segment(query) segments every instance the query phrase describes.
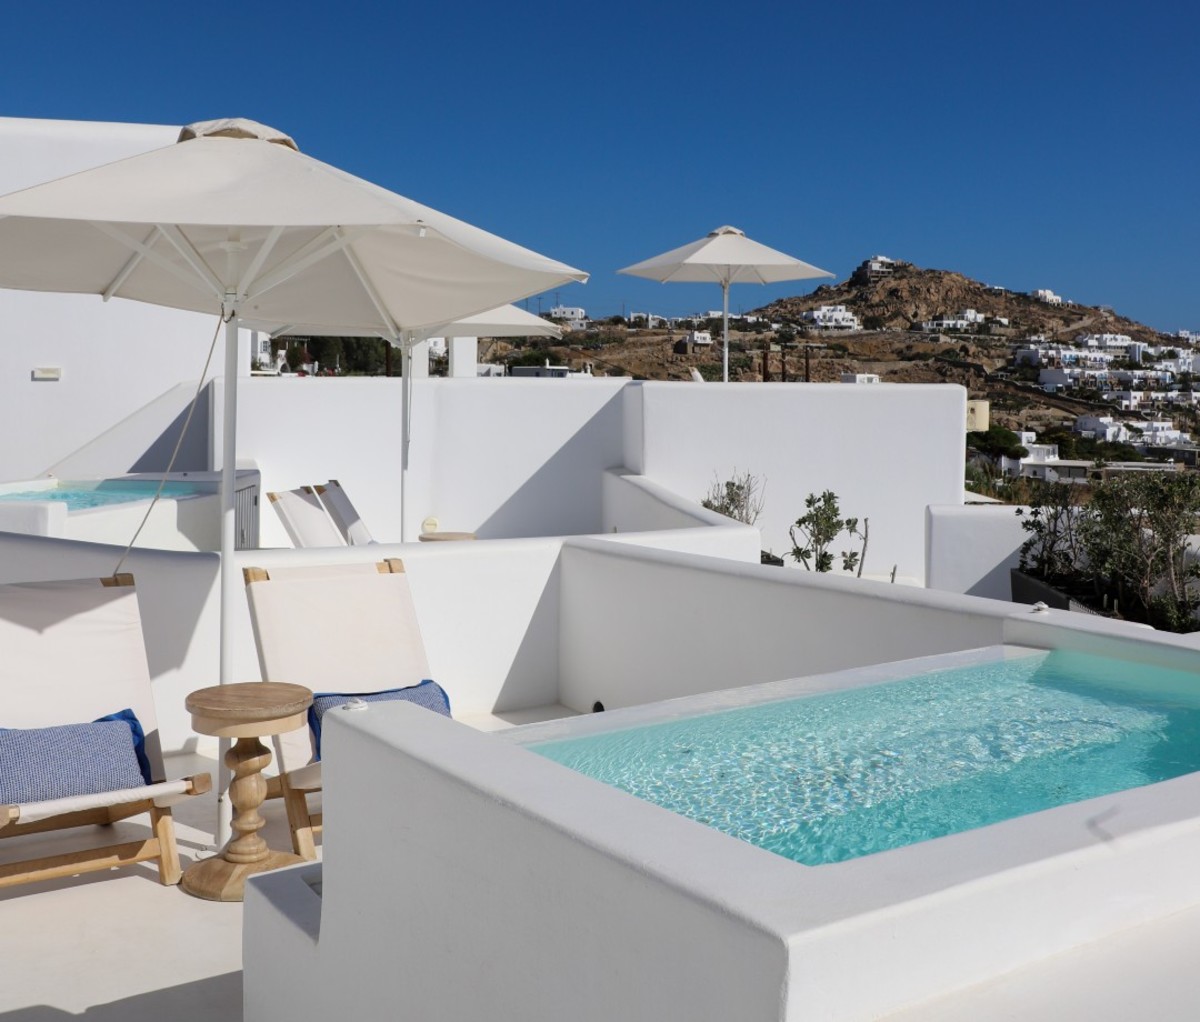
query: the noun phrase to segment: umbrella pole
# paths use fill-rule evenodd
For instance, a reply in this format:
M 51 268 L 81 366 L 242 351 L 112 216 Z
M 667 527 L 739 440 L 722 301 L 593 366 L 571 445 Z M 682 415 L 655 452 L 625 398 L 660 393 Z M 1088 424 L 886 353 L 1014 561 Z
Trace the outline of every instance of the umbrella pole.
M 723 382 L 729 382 L 729 339 L 728 335 L 729 323 L 729 283 L 727 279 L 722 282 L 723 296 Z
M 219 677 L 221 685 L 233 681 L 233 647 L 232 610 L 236 606 L 237 584 L 233 561 L 236 544 L 235 496 L 236 476 L 236 420 L 239 347 L 237 306 L 229 303 L 223 310 L 227 317 L 224 370 L 222 474 L 221 479 L 221 519 Z M 218 809 L 216 846 L 222 848 L 231 835 L 232 808 L 228 796 L 231 774 L 224 757 L 230 746 L 230 739 L 220 738 L 219 743 L 218 768 Z
M 402 543 L 407 541 L 406 523 L 407 513 L 407 487 L 409 463 L 409 450 L 411 435 L 412 375 L 411 340 L 401 337 L 401 363 L 403 399 L 401 431 L 401 469 L 400 492 L 401 499 L 400 522 L 400 537 Z

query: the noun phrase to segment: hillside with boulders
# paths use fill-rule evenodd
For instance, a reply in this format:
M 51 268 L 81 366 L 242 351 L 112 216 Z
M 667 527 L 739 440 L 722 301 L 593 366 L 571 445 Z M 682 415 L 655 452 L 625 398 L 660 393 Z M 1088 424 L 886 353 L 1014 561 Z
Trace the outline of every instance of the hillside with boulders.
M 1068 394 L 1048 394 L 1028 379 L 1010 378 L 1012 344 L 1035 334 L 1067 344 L 1082 333 L 1120 333 L 1150 344 L 1175 343 L 1150 328 L 1105 308 L 1066 304 L 1057 307 L 1028 295 L 990 286 L 953 271 L 928 269 L 890 260 L 887 273 L 871 275 L 866 261 L 846 281 L 762 306 L 743 319 L 730 320 L 730 380 L 742 382 L 787 381 L 838 382 L 846 374 L 874 374 L 887 383 L 956 383 L 966 388 L 970 397 L 990 399 L 992 422 L 1014 429 L 1041 429 L 1071 421 L 1075 415 L 1108 410 L 1106 405 Z M 549 361 L 579 371 L 589 366 L 595 374 L 659 380 L 721 379 L 720 320 L 695 323 L 696 328 L 711 330 L 714 344 L 689 350 L 683 342 L 688 326 L 650 330 L 615 320 L 565 334 L 561 342 L 484 341 L 480 347 L 481 361 L 512 364 Z M 805 321 L 802 315 L 823 305 L 845 305 L 866 329 L 858 331 L 822 330 Z M 920 323 L 959 315 L 969 308 L 987 319 L 979 327 L 951 335 L 921 331 Z
M 753 312 L 774 321 L 801 324 L 803 314 L 824 305 L 843 305 L 857 316 L 865 329 L 907 331 L 927 321 L 973 309 L 991 319 L 1008 319 L 1008 328 L 990 328 L 990 333 L 1018 338 L 1040 333 L 1048 339 L 1067 341 L 1084 332 L 1124 333 L 1136 340 L 1155 343 L 1159 336 L 1156 331 L 1107 309 L 1074 304 L 1052 305 L 1026 294 L 990 286 L 953 271 L 921 268 L 907 262 L 895 261 L 890 272 L 872 277 L 865 262 L 843 283 L 820 286 L 808 295 L 782 299 Z

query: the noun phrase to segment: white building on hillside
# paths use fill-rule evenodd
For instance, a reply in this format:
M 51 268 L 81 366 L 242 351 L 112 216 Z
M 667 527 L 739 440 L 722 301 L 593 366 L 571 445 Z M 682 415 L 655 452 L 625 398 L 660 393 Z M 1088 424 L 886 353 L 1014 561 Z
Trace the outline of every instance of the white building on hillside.
M 1047 304 L 1055 306 L 1059 306 L 1063 304 L 1063 298 L 1052 291 L 1048 289 L 1038 289 L 1032 292 L 1032 297 Z
M 562 321 L 567 330 L 581 330 L 586 328 L 589 322 L 584 308 L 578 307 L 569 307 L 557 305 L 550 309 L 548 314 L 549 318 Z
M 1110 442 L 1128 442 L 1130 434 L 1125 425 L 1117 421 L 1111 416 L 1102 416 L 1088 415 L 1077 417 L 1073 427 L 1073 431 L 1090 438 Z
M 832 329 L 856 331 L 862 329 L 859 319 L 843 305 L 823 305 L 816 309 L 804 312 L 801 318 L 807 322 L 824 329 Z

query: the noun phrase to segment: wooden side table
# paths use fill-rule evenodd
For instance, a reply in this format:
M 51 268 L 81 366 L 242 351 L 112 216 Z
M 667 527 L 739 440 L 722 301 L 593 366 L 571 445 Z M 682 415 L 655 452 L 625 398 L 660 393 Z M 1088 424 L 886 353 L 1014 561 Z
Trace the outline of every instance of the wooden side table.
M 271 850 L 258 832 L 266 823 L 258 811 L 266 796 L 267 785 L 261 771 L 271 762 L 271 752 L 259 739 L 306 726 L 306 712 L 312 701 L 312 692 L 303 686 L 276 682 L 249 682 L 205 688 L 189 694 L 185 703 L 197 733 L 237 739 L 224 758 L 234 777 L 229 790 L 234 813 L 231 825 L 234 835 L 218 856 L 191 865 L 183 875 L 182 888 L 190 894 L 207 900 L 243 901 L 245 878 L 252 874 L 306 861 L 296 854 Z

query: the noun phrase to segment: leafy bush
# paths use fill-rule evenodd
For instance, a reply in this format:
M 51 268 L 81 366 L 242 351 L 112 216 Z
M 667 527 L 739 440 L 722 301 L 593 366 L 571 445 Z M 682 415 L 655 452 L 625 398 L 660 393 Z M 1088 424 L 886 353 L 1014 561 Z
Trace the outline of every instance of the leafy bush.
M 838 498 L 833 492 L 827 490 L 819 495 L 809 494 L 805 499 L 806 512 L 788 529 L 794 546 L 790 555 L 808 570 L 819 572 L 831 572 L 835 556 L 828 548 L 844 532 L 861 540 L 860 550 L 844 550 L 839 554 L 844 571 L 851 572 L 857 568 L 857 575 L 861 577 L 864 563 L 868 536 L 868 519 L 862 519 L 862 531 L 858 530 L 859 518 L 842 518 Z
M 739 473 L 735 468 L 732 477 L 722 483 L 716 476 L 707 496 L 701 502 L 702 506 L 737 521 L 750 525 L 755 524 L 764 506 L 763 493 L 765 489 L 765 480 L 761 481 L 750 472 Z

